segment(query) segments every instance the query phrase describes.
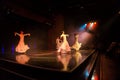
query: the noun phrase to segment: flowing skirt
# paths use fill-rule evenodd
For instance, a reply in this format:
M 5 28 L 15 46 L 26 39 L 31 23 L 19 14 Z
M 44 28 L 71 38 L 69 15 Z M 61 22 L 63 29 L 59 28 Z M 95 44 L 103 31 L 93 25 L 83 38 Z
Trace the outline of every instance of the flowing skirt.
M 20 53 L 24 53 L 29 49 L 31 49 L 27 46 L 29 45 L 22 44 L 18 44 L 16 48 L 15 49 L 16 52 Z

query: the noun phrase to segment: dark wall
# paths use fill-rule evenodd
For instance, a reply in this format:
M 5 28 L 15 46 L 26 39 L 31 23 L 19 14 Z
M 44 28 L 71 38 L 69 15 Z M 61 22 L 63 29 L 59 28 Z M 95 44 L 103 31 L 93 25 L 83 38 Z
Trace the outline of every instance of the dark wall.
M 29 19 L 21 16 L 19 15 L 17 15 L 8 11 L 3 11 L 0 16 L 0 27 L 1 25 L 0 34 L 1 37 L 0 42 L 0 47 L 5 49 L 3 50 L 6 52 L 12 51 L 11 50 L 11 48 L 16 47 L 19 40 L 19 36 L 14 36 L 14 32 L 16 32 L 20 33 L 21 30 L 25 32 L 23 33 L 30 33 L 31 35 L 30 37 L 26 36 L 25 39 L 25 43 L 28 44 L 29 48 L 30 47 L 29 51 L 31 52 L 43 50 L 47 50 L 48 48 L 48 30 L 50 27 L 50 26 L 44 23 L 40 23 Z

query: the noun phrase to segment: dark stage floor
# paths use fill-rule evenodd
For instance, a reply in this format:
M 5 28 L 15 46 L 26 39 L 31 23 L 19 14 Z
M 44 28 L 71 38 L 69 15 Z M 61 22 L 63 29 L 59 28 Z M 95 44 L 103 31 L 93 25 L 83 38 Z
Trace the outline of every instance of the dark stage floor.
M 4 59 L 11 62 L 18 64 L 26 65 L 41 68 L 53 70 L 62 71 L 68 71 L 68 72 L 72 71 L 83 62 L 85 62 L 83 61 L 87 59 L 87 57 L 88 57 L 93 53 L 91 52 L 95 50 L 81 50 L 77 52 L 74 52 L 73 50 L 73 52 L 65 54 L 59 54 L 55 51 L 46 51 L 34 52 L 25 54 L 23 53 L 16 53 L 7 55 L 7 53 L 3 54 L 2 59 Z
M 6 72 L 9 72 L 8 76 L 11 73 L 18 76 L 22 76 L 20 77 L 23 78 L 30 80 L 51 80 L 55 79 L 59 80 L 59 79 L 63 80 L 64 77 L 66 79 L 73 80 L 72 78 L 76 77 L 74 75 L 74 77 L 70 75 L 73 75 L 73 72 L 78 75 L 77 73 L 83 74 L 85 71 L 83 70 L 87 70 L 87 76 L 90 72 L 90 67 L 91 67 L 93 63 L 89 63 L 90 59 L 89 60 L 90 55 L 91 57 L 95 51 L 96 50 L 92 49 L 90 50 L 81 50 L 77 52 L 73 51 L 69 52 L 71 53 L 63 54 L 59 54 L 55 51 L 43 51 L 28 53 L 25 54 L 21 53 L 7 53 L 1 54 L 1 56 L 0 60 L 1 64 L 0 63 L 1 68 L 0 68 L 3 73 L 6 74 Z M 43 78 L 42 76 L 46 76 L 49 78 Z M 41 77 L 40 76 L 35 74 L 42 74 Z M 58 79 L 56 78 L 60 76 L 62 77 Z M 85 60 L 89 59 L 88 61 Z M 95 60 L 90 61 L 92 62 Z M 84 62 L 84 66 L 83 64 Z M 81 66 L 82 64 L 82 68 Z M 77 77 L 76 79 L 78 79 Z M 13 78 L 12 80 L 14 80 Z M 52 75 L 53 74 L 55 75 Z M 16 80 L 16 77 L 15 78 Z M 71 76 L 71 79 L 70 78 Z

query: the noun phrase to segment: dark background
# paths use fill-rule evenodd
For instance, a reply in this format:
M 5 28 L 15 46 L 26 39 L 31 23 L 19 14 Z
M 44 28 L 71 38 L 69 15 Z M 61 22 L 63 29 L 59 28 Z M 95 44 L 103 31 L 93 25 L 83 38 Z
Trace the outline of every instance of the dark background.
M 98 1 L 92 0 L 65 0 L 38 0 L 1 0 L 0 5 L 0 28 L 1 26 L 0 33 L 1 38 L 0 41 L 0 46 L 5 48 L 5 51 L 10 51 L 13 44 L 14 48 L 16 46 L 19 39 L 18 38 L 20 37 L 14 36 L 14 32 L 19 32 L 23 29 L 24 33 L 29 33 L 32 35 L 29 37 L 25 37 L 25 42 L 29 45 L 31 49 L 28 51 L 32 51 L 49 50 L 56 50 L 55 46 L 56 46 L 55 40 L 57 36 L 59 36 L 62 30 L 63 30 L 67 33 L 72 37 L 68 39 L 71 46 L 73 43 L 72 39 L 73 37 L 73 33 L 80 31 L 78 30 L 80 26 L 80 25 L 86 23 L 90 21 L 97 21 L 98 23 L 97 29 L 93 32 L 91 33 L 94 35 L 92 45 L 96 48 L 102 49 L 106 49 L 108 45 L 112 42 L 119 42 L 120 40 L 120 36 L 119 38 L 120 33 L 119 29 L 120 25 L 119 26 L 120 20 L 120 1 L 118 0 L 96 0 Z

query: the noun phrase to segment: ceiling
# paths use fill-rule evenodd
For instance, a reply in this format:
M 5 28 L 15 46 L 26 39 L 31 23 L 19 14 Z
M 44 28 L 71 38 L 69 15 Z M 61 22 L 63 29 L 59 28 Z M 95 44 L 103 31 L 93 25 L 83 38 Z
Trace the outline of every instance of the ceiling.
M 24 13 L 23 15 L 27 15 L 28 16 L 28 14 L 24 14 L 26 13 L 32 13 L 32 21 L 33 19 L 37 21 L 42 22 L 55 23 L 50 21 L 52 21 L 52 20 L 48 18 L 55 17 L 54 16 L 55 14 L 60 13 L 66 15 L 75 16 L 79 17 L 79 15 L 90 16 L 98 18 L 102 18 L 103 23 L 104 22 L 103 18 L 108 18 L 112 16 L 113 18 L 117 18 L 113 15 L 119 12 L 120 15 L 120 0 L 2 0 L 0 3 L 0 10 L 2 5 L 3 9 L 3 10 L 7 10 L 9 12 L 14 12 L 12 13 L 19 12 L 23 12 L 20 14 Z M 115 29 L 119 32 L 118 26 L 120 21 L 120 17 L 116 23 L 115 23 L 116 28 Z M 108 23 L 111 23 L 112 21 L 113 20 L 109 20 Z M 43 16 L 43 17 L 37 17 L 40 16 L 38 15 Z M 110 25 L 112 24 L 107 24 L 107 26 Z M 48 17 L 46 18 L 42 18 L 44 17 Z M 30 17 L 31 15 L 29 14 L 29 15 Z M 108 28 L 104 27 L 106 28 L 105 30 Z M 117 33 L 115 33 L 117 34 L 119 33 Z
M 118 0 L 3 0 L 4 6 L 7 6 L 10 4 L 15 6 L 11 8 L 14 10 L 14 8 L 21 7 L 23 9 L 28 10 L 33 13 L 36 14 L 48 17 L 52 16 L 56 13 L 68 14 L 75 15 L 79 14 L 84 15 L 96 16 L 98 17 L 112 15 L 119 11 L 119 7 L 120 1 Z M 8 8 L 10 7 L 6 7 Z

